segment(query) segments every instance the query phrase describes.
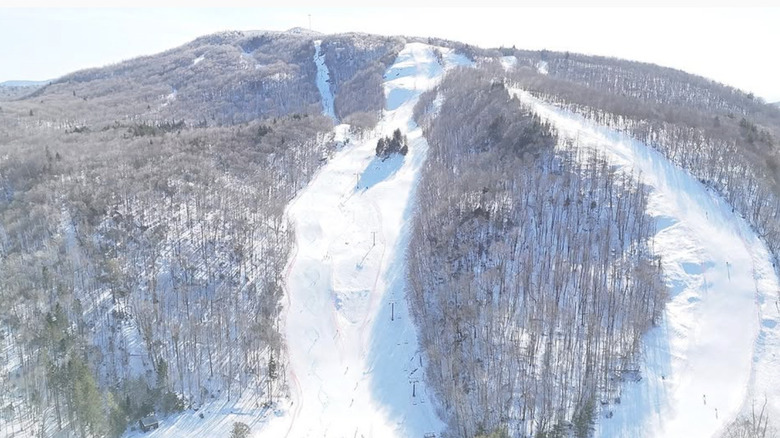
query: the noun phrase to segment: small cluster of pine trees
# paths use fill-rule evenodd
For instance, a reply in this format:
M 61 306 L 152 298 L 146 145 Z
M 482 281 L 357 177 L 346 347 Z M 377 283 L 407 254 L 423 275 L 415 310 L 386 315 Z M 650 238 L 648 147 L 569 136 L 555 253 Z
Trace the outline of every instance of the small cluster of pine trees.
M 376 156 L 385 159 L 394 154 L 400 154 L 405 156 L 408 152 L 408 141 L 405 135 L 401 133 L 400 129 L 396 129 L 391 136 L 383 137 L 378 140 L 376 148 Z

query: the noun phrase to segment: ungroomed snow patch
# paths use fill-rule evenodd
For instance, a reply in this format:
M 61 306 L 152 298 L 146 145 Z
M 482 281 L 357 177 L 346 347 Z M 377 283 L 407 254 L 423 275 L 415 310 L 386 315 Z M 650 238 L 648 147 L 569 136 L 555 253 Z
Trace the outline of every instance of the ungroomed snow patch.
M 661 325 L 650 330 L 643 339 L 641 381 L 625 383 L 619 405 L 612 399 L 599 418 L 596 435 L 603 437 L 714 437 L 755 399 L 762 403 L 766 393 L 774 419 L 780 412 L 780 384 L 777 352 L 779 346 L 777 321 L 780 308 L 776 300 L 778 284 L 766 247 L 742 218 L 734 214 L 731 206 L 688 173 L 671 163 L 657 151 L 626 135 L 595 124 L 577 115 L 545 104 L 524 91 L 514 90 L 514 94 L 557 129 L 560 136 L 573 141 L 576 147 L 592 149 L 603 153 L 611 164 L 626 172 L 631 172 L 651 188 L 648 213 L 657 218 L 658 229 L 652 245 L 656 255 L 660 256 L 670 296 Z

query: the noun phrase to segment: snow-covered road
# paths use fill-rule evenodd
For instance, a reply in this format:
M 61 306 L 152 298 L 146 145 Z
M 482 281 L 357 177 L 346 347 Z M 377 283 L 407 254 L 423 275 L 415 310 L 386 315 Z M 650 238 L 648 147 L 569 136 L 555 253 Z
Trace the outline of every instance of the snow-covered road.
M 609 420 L 601 415 L 596 436 L 609 437 L 714 437 L 744 408 L 755 398 L 762 402 L 766 393 L 775 414 L 780 413 L 780 386 L 778 360 L 778 311 L 774 310 L 778 283 L 765 246 L 740 216 L 718 195 L 707 189 L 687 172 L 673 165 L 658 152 L 626 135 L 595 124 L 577 115 L 547 105 L 522 90 L 513 90 L 514 94 L 555 127 L 562 138 L 573 140 L 576 147 L 594 149 L 604 154 L 609 162 L 624 171 L 632 172 L 651 188 L 649 212 L 658 222 L 653 244 L 654 254 L 660 256 L 670 294 L 662 325 L 651 330 L 643 340 L 642 381 L 625 384 L 621 404 L 610 406 L 613 416 Z
M 319 437 L 407 437 L 439 432 L 443 427 L 428 396 L 423 377 L 424 358 L 419 354 L 415 328 L 408 313 L 404 292 L 404 255 L 408 239 L 408 220 L 418 176 L 427 152 L 427 143 L 412 118 L 412 110 L 421 92 L 432 87 L 440 80 L 444 70 L 437 60 L 432 47 L 417 43 L 407 44 L 385 76 L 386 109 L 374 134 L 361 142 L 352 139 L 331 160 L 288 207 L 288 216 L 295 229 L 296 253 L 290 262 L 286 285 L 288 298 L 284 314 L 293 400 L 289 413 L 268 425 L 258 436 Z M 374 156 L 378 136 L 388 135 L 398 127 L 409 139 L 409 154 L 381 161 Z M 463 62 L 444 48 L 448 63 Z M 345 125 L 336 130 L 344 136 Z

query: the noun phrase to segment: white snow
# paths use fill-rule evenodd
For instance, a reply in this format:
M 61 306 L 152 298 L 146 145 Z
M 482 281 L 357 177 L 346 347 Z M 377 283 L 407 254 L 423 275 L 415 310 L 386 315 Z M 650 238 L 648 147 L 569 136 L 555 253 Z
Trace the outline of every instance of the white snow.
M 323 113 L 332 119 L 337 122 L 334 106 L 334 98 L 330 86 L 329 72 L 324 59 L 324 54 L 321 53 L 321 40 L 315 40 L 314 43 L 315 50 L 314 61 L 317 67 L 316 84 L 320 94 L 323 107 Z
M 780 346 L 777 322 L 780 311 L 776 296 L 779 286 L 765 246 L 742 218 L 735 215 L 730 205 L 685 171 L 673 165 L 658 152 L 624 134 L 599 126 L 577 115 L 546 105 L 522 90 L 514 90 L 516 95 L 542 117 L 553 124 L 561 137 L 574 140 L 575 147 L 595 149 L 605 154 L 608 161 L 623 171 L 632 172 L 651 188 L 648 212 L 657 219 L 657 231 L 652 246 L 656 255 L 660 256 L 670 294 L 662 325 L 652 329 L 642 340 L 642 380 L 637 383 L 625 383 L 620 403 L 605 408 L 615 414 L 610 420 L 601 415 L 596 436 L 609 437 L 714 437 L 745 408 L 749 408 L 754 396 L 761 403 L 766 393 L 775 419 L 780 411 L 780 369 L 776 355 Z
M 163 101 L 160 107 L 164 107 L 168 105 L 172 102 L 176 100 L 177 96 L 177 89 L 176 89 L 172 87 L 172 92 L 167 95 L 160 96 Z
M 437 62 L 432 46 L 412 42 L 404 48 L 385 76 L 386 109 L 376 131 L 365 141 L 352 141 L 330 161 L 288 207 L 288 215 L 295 229 L 297 249 L 289 263 L 284 316 L 293 399 L 289 414 L 270 424 L 258 436 L 291 437 L 421 437 L 427 433 L 439 433 L 443 428 L 422 378 L 426 358 L 420 354 L 414 325 L 410 317 L 405 297 L 405 251 L 408 240 L 407 222 L 412 212 L 412 200 L 419 173 L 427 153 L 427 143 L 412 118 L 412 110 L 420 94 L 438 83 L 444 70 Z M 409 153 L 382 161 L 375 157 L 375 145 L 379 136 L 387 135 L 399 127 L 409 139 Z M 467 63 L 446 49 L 440 49 L 446 52 L 445 65 Z
M 545 75 L 549 74 L 548 73 L 548 63 L 545 61 L 541 61 L 541 60 L 536 63 L 536 68 L 538 73 Z
M 500 62 L 505 71 L 510 71 L 514 69 L 517 65 L 518 60 L 516 56 L 503 56 L 499 58 Z
M 242 51 L 240 55 L 241 59 L 240 60 L 242 65 L 247 69 L 251 69 L 258 70 L 262 68 L 262 65 L 259 63 L 257 61 L 252 54 L 248 52 Z
M 247 424 L 252 431 L 262 430 L 263 426 L 278 415 L 271 409 L 262 407 L 263 400 L 258 399 L 253 396 L 254 391 L 246 391 L 244 397 L 231 401 L 227 401 L 226 397 L 222 397 L 201 407 L 197 411 L 190 409 L 178 414 L 165 418 L 159 418 L 159 428 L 145 434 L 138 428 L 138 424 L 131 424 L 131 431 L 125 434 L 124 438 L 179 438 L 202 437 L 229 437 L 235 421 Z M 199 418 L 202 413 L 203 418 Z
M 203 54 L 193 60 L 193 65 L 196 65 L 205 59 Z

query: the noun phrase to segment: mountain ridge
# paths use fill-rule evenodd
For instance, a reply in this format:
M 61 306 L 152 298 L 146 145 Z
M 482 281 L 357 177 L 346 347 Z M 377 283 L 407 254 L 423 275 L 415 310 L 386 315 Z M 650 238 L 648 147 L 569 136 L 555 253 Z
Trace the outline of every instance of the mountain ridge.
M 0 86 L 11 87 L 21 87 L 42 86 L 52 81 L 50 80 L 36 81 L 26 80 L 10 80 L 8 81 L 0 82 Z

